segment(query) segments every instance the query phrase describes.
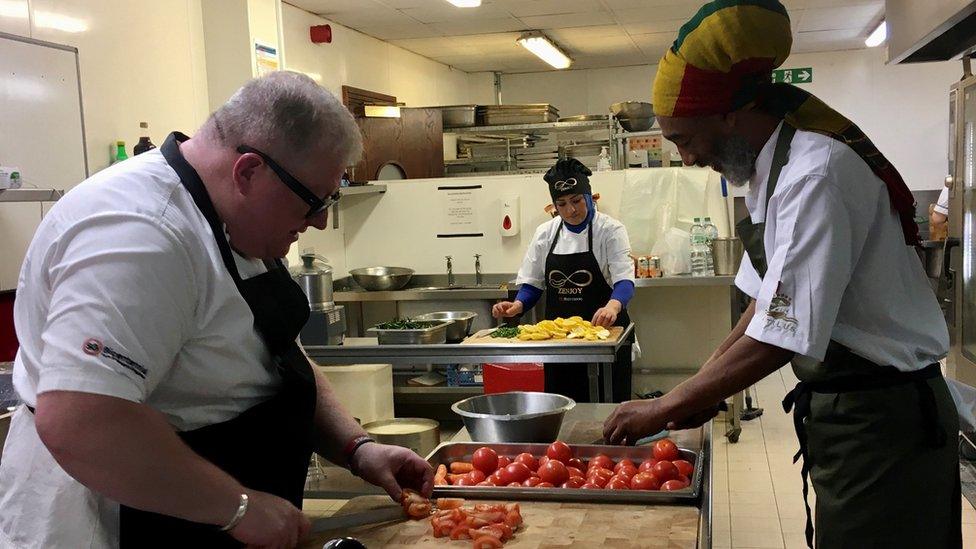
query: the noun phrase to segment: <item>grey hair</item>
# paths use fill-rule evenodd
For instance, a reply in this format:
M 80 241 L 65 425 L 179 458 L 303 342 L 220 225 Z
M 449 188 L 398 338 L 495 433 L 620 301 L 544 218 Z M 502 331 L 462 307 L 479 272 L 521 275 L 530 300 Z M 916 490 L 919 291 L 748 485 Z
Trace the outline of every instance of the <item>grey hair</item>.
M 361 132 L 349 110 L 330 92 L 303 74 L 290 71 L 277 71 L 249 81 L 210 117 L 201 129 L 206 136 L 234 149 L 241 144 L 254 147 L 282 162 L 293 164 L 323 153 L 333 155 L 337 163 L 347 167 L 358 161 L 363 149 Z

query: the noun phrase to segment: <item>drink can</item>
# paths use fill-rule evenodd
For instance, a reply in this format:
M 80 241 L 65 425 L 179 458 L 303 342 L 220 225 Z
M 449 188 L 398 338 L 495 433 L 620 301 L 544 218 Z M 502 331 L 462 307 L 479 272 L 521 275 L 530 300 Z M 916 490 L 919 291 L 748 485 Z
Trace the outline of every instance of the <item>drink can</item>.
M 659 256 L 651 256 L 649 259 L 649 276 L 654 277 L 663 277 L 663 272 L 661 266 L 661 260 Z
M 641 256 L 638 260 L 638 269 L 637 278 L 646 278 L 650 276 L 650 264 L 648 256 Z

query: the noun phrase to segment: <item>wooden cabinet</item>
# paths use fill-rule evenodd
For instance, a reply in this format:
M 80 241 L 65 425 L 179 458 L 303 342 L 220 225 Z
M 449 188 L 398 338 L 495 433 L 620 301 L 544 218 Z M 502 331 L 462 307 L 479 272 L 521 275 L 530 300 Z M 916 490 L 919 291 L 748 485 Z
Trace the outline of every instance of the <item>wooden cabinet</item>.
M 390 164 L 400 167 L 405 179 L 432 178 L 443 177 L 444 170 L 442 119 L 440 109 L 400 108 L 400 118 L 357 118 L 364 140 L 364 153 L 360 162 L 355 166 L 352 176 L 355 180 L 376 180 L 383 165 Z

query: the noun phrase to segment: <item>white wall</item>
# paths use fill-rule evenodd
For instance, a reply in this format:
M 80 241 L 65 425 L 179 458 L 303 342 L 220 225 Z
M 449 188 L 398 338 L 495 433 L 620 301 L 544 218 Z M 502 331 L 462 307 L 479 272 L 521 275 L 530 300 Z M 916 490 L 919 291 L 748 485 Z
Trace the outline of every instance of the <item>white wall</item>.
M 395 96 L 401 102 L 413 107 L 436 105 L 464 104 L 472 102 L 472 87 L 469 73 L 455 69 L 332 22 L 288 4 L 282 4 L 283 28 L 287 68 L 307 73 L 332 92 L 340 95 L 342 86 L 346 85 Z M 329 44 L 313 44 L 309 37 L 309 26 L 331 24 L 334 40 Z M 491 80 L 487 81 L 487 90 L 482 76 L 475 78 L 477 93 L 482 97 L 491 98 Z
M 959 62 L 948 62 L 889 66 L 884 64 L 885 55 L 882 48 L 838 52 L 797 54 L 790 57 L 783 67 L 813 67 L 813 82 L 803 86 L 859 125 L 878 147 L 895 164 L 912 190 L 931 190 L 941 188 L 946 171 L 948 132 L 948 88 L 962 76 Z M 559 108 L 561 116 L 605 113 L 612 102 L 628 100 L 651 101 L 651 91 L 656 65 L 623 68 L 505 75 L 501 84 L 505 103 L 550 102 Z
M 172 129 L 192 132 L 207 116 L 207 88 L 200 0 L 162 0 L 154 2 L 134 2 L 118 0 L 25 0 L 21 3 L 34 11 L 35 18 L 0 16 L 0 30 L 48 41 L 77 47 L 79 52 L 85 124 L 90 170 L 95 171 L 109 165 L 111 145 L 118 139 L 125 140 L 129 151 L 139 137 L 139 121 L 149 121 L 153 139 L 158 145 Z M 81 23 L 85 30 L 75 33 L 36 25 L 38 12 L 46 12 L 73 19 Z

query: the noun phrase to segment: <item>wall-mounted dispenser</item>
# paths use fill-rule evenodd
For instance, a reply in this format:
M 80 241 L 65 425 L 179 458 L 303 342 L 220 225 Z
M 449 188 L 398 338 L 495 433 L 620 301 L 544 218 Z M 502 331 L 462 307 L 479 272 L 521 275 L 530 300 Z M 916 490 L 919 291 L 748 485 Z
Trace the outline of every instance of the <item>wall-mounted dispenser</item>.
M 501 208 L 499 220 L 499 229 L 502 236 L 508 237 L 515 236 L 519 234 L 521 222 L 520 207 L 520 197 L 517 195 L 504 196 L 501 200 Z

